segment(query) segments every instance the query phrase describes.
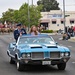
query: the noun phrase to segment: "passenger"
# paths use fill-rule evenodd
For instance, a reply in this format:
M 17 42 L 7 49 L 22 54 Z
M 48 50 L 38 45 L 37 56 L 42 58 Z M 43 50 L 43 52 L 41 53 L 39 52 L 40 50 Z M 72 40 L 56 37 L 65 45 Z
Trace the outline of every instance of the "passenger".
M 22 24 L 17 24 L 17 29 L 14 30 L 14 38 L 17 43 L 17 41 L 19 36 L 24 35 L 22 34 L 27 34 L 25 29 L 21 28 Z
M 33 25 L 30 30 L 29 34 L 33 35 L 37 35 L 40 34 L 38 31 L 36 26 L 34 25 Z

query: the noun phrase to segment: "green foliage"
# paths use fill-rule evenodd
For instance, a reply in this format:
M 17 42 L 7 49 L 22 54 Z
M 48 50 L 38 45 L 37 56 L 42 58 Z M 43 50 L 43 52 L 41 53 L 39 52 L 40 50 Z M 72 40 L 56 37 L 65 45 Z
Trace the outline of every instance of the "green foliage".
M 3 22 L 2 17 L 1 19 L 0 17 L 0 22 L 4 23 Z
M 42 33 L 53 33 L 53 30 L 44 30 L 42 31 L 40 32 Z
M 2 21 L 5 22 L 3 21 L 12 22 L 14 20 L 14 16 L 13 18 L 14 14 L 14 10 L 12 9 L 8 9 L 8 11 L 4 12 L 2 15 Z
M 38 25 L 39 21 L 39 20 L 41 17 L 40 11 L 38 9 L 42 10 L 39 8 L 41 7 L 36 6 L 38 7 L 34 6 L 29 6 L 29 13 L 30 11 L 29 16 L 29 20 L 28 19 L 28 4 L 24 3 L 26 4 L 23 4 L 19 10 L 19 15 L 21 18 L 19 20 L 20 22 L 26 25 L 30 24 L 30 26 L 33 25 Z M 30 20 L 30 23 L 29 21 Z
M 28 3 L 27 5 L 26 3 L 22 5 L 19 10 L 19 16 L 18 21 L 23 24 L 26 25 L 28 25 Z
M 14 14 L 13 18 L 15 19 L 12 21 L 18 23 L 19 21 L 19 11 L 18 10 L 14 10 Z
M 39 20 L 41 17 L 40 10 L 42 9 L 42 5 L 38 6 L 29 6 L 29 10 L 30 14 L 29 12 L 30 21 L 29 23 L 28 16 L 28 4 L 24 3 L 19 9 L 19 10 L 8 9 L 7 11 L 3 13 L 1 20 L 4 22 L 5 21 L 13 23 L 13 22 L 18 23 L 22 23 L 24 25 L 29 25 L 30 23 L 30 27 L 32 25 L 38 25 L 39 21 Z
M 59 10 L 60 8 L 59 7 L 59 3 L 55 0 L 39 0 L 38 2 L 37 0 L 37 5 L 38 5 L 42 4 L 43 6 L 42 11 L 46 11 L 55 10 Z

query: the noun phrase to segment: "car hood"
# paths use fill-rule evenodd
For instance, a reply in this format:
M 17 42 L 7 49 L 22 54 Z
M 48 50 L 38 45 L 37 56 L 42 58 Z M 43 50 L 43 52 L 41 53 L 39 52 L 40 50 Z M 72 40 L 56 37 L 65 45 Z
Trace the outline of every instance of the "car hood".
M 20 51 L 20 52 L 24 53 L 24 52 L 28 53 L 29 52 L 65 52 L 70 50 L 66 47 L 61 46 L 54 44 L 21 44 L 23 45 L 19 45 L 18 48 Z

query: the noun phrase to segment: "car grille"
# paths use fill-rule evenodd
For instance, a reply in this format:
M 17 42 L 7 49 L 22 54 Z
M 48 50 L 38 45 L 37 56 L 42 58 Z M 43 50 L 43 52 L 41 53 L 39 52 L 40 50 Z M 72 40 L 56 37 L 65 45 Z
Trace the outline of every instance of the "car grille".
M 60 58 L 60 52 L 50 52 L 50 58 Z
M 33 52 L 31 57 L 33 58 L 31 59 L 43 59 L 44 57 L 44 53 L 42 52 Z
M 39 59 L 37 60 L 44 59 L 55 59 L 60 58 L 60 52 L 32 52 L 31 57 L 32 59 L 36 60 Z

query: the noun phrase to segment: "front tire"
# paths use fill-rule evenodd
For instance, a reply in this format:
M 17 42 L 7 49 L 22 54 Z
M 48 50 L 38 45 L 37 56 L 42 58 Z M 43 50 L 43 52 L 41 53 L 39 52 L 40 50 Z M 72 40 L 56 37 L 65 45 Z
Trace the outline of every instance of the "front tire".
M 66 66 L 66 63 L 59 63 L 61 64 L 57 64 L 58 69 L 61 70 L 65 70 Z
M 10 64 L 15 64 L 15 62 L 11 56 L 10 59 Z
M 17 70 L 19 71 L 23 71 L 24 69 L 24 68 L 23 64 L 18 61 L 17 60 L 16 66 L 17 64 Z

